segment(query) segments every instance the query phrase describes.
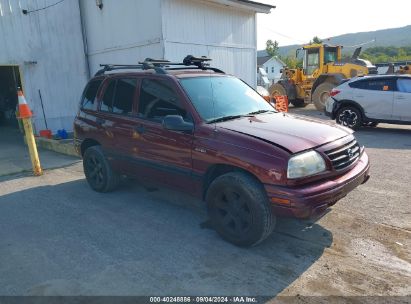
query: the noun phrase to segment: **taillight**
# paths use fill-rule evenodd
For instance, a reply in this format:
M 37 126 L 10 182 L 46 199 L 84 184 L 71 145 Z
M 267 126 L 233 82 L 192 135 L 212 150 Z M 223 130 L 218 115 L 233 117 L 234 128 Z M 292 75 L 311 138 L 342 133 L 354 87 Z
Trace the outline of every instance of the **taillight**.
M 329 94 L 331 97 L 332 97 L 340 93 L 341 91 L 340 90 L 332 89 Z

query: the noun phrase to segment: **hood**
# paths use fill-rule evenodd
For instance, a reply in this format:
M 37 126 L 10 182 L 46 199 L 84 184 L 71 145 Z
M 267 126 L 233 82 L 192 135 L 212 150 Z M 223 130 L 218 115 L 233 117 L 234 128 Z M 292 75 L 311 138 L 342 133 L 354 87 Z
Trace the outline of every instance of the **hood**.
M 273 114 L 262 114 L 251 117 L 244 117 L 228 121 L 217 123 L 217 127 L 244 134 L 270 142 L 275 145 L 280 146 L 292 153 L 296 153 L 305 150 L 313 148 L 339 139 L 353 133 L 350 129 L 338 125 L 333 122 L 328 122 L 311 118 L 304 116 L 293 115 L 285 113 L 275 113 Z

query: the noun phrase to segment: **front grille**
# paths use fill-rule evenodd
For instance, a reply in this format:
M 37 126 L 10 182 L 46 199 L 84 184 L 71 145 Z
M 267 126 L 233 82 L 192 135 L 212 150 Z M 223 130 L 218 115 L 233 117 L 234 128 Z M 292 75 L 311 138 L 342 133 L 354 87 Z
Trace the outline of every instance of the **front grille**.
M 329 158 L 332 163 L 335 170 L 341 170 L 349 166 L 354 163 L 359 159 L 361 150 L 359 145 L 355 139 L 337 148 L 330 150 L 324 152 Z

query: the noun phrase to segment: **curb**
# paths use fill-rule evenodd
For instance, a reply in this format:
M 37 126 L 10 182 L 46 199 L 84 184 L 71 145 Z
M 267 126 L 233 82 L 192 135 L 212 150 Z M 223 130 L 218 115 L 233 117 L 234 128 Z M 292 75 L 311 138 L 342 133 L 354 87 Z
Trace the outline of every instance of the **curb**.
M 36 137 L 36 143 L 39 149 L 40 148 L 41 148 L 57 152 L 63 154 L 78 157 L 80 157 L 78 153 L 76 151 L 74 147 L 73 141 L 72 139 L 64 140 L 57 140 L 44 138 L 40 137 Z

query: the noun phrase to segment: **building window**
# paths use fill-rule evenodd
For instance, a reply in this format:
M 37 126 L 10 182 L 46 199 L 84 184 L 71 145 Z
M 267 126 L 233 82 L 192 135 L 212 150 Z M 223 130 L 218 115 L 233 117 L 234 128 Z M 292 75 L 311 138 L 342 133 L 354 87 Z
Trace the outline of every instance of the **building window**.
M 266 67 L 266 73 L 268 73 L 268 67 Z
M 271 73 L 274 73 L 274 67 L 271 68 Z

